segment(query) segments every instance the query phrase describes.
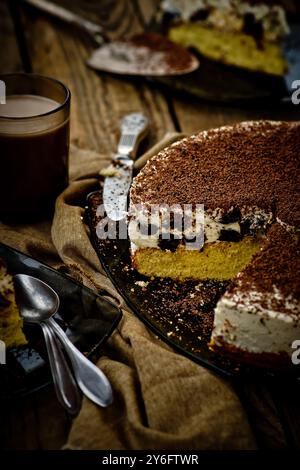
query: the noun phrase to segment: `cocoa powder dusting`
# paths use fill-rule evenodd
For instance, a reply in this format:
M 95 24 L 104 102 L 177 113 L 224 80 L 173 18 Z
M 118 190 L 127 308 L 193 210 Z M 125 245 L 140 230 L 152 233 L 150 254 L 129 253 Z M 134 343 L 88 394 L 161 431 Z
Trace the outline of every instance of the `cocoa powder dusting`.
M 300 227 L 300 198 L 296 196 L 300 183 L 299 171 L 300 149 L 300 123 L 293 123 L 260 121 L 256 122 L 243 123 L 214 130 L 205 131 L 181 141 L 164 150 L 150 160 L 135 179 L 131 191 L 131 203 L 204 204 L 206 209 L 222 208 L 226 212 L 231 207 L 256 207 L 271 212 L 285 223 Z
M 192 57 L 188 50 L 181 46 L 160 35 L 153 33 L 145 33 L 141 34 L 137 34 L 128 40 L 129 44 L 131 43 L 138 47 L 145 48 L 149 49 L 150 51 L 161 52 L 164 54 L 164 59 L 166 67 L 166 74 L 168 68 L 170 69 L 179 71 L 184 70 L 190 67 L 192 59 Z

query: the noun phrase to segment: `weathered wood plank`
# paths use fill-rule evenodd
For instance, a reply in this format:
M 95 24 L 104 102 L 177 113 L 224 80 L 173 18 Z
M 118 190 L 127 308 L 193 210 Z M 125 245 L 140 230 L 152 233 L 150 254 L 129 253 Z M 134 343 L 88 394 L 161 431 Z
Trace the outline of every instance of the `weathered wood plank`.
M 90 44 L 84 39 L 83 35 L 71 31 L 43 17 L 27 17 L 25 25 L 32 58 L 33 71 L 56 77 L 61 80 L 69 86 L 72 92 L 71 133 L 72 142 L 82 147 L 90 148 L 104 154 L 108 154 L 115 149 L 118 131 L 117 131 L 120 118 L 125 114 L 132 111 L 141 111 L 146 113 L 151 121 L 151 134 L 148 142 L 149 146 L 163 136 L 165 132 L 174 130 L 174 126 L 168 111 L 168 106 L 162 94 L 153 88 L 149 89 L 144 82 L 137 81 L 130 81 L 95 72 L 86 66 L 85 62 L 91 51 Z
M 136 2 L 132 0 L 101 0 L 101 3 L 97 0 L 75 0 L 63 0 L 56 3 L 58 3 L 66 8 L 75 12 L 83 17 L 102 25 L 105 32 L 110 38 L 125 36 L 129 34 L 133 34 L 142 30 L 141 18 L 137 13 Z M 149 0 L 142 0 L 142 3 L 149 3 Z
M 279 120 L 300 120 L 300 106 L 284 106 L 261 108 L 248 107 L 242 108 L 227 106 L 222 106 L 215 104 L 208 104 L 204 103 L 199 100 L 188 97 L 187 98 L 175 97 L 173 101 L 174 110 L 181 128 L 181 131 L 190 134 L 198 132 L 205 129 L 226 125 L 245 120 L 270 119 Z
M 8 73 L 22 70 L 22 66 L 15 35 L 14 28 L 11 18 L 8 12 L 8 8 L 6 0 L 0 0 L 0 52 L 1 50 L 0 59 L 0 73 Z

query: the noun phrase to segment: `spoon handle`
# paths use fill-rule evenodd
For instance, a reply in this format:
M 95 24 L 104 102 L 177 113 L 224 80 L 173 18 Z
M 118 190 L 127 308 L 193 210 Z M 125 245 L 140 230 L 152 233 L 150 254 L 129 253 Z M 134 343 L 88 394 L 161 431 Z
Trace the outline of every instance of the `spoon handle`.
M 81 404 L 81 397 L 72 373 L 62 351 L 61 347 L 51 329 L 45 322 L 41 322 L 41 326 L 44 336 L 49 359 L 55 390 L 59 403 L 72 415 L 78 414 Z
M 79 386 L 83 393 L 93 402 L 103 407 L 109 406 L 113 400 L 112 388 L 107 378 L 102 371 L 89 360 L 74 346 L 65 333 L 56 322 L 54 319 L 50 318 L 46 322 L 56 334 L 60 340 L 71 361 L 76 379 Z

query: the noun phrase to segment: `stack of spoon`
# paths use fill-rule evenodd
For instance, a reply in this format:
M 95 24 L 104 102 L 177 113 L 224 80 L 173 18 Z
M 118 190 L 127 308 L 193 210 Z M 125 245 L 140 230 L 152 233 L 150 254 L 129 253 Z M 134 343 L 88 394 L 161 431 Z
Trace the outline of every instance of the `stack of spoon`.
M 55 389 L 58 400 L 63 407 L 72 415 L 78 414 L 81 406 L 81 396 L 79 389 L 92 401 L 98 405 L 104 407 L 109 406 L 113 400 L 112 388 L 105 374 L 80 352 L 73 344 L 53 317 L 59 311 L 60 301 L 58 295 L 48 284 L 32 276 L 17 273 L 14 277 L 16 299 L 20 313 L 26 323 L 39 323 L 43 332 Z M 72 369 L 66 359 L 64 352 L 68 356 Z

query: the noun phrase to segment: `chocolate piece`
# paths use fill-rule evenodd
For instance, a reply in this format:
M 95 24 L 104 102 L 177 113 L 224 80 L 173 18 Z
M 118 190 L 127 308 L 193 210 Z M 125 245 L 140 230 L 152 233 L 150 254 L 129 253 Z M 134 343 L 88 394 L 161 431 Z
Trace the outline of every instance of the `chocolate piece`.
M 241 240 L 241 234 L 238 232 L 234 230 L 228 229 L 230 230 L 226 230 L 222 229 L 220 233 L 219 240 L 220 241 L 237 242 Z
M 241 220 L 241 215 L 240 210 L 238 207 L 234 207 L 236 208 L 233 208 L 226 213 L 223 214 L 220 221 L 222 224 L 226 224 L 238 222 Z
M 175 239 L 170 233 L 170 237 L 169 239 L 165 239 L 160 236 L 162 235 L 159 236 L 158 247 L 163 250 L 168 250 L 172 252 L 175 252 L 181 240 L 179 239 Z
M 262 44 L 264 32 L 262 23 L 256 20 L 255 16 L 251 13 L 246 13 L 244 17 L 244 32 L 254 37 L 257 43 L 258 44 Z

